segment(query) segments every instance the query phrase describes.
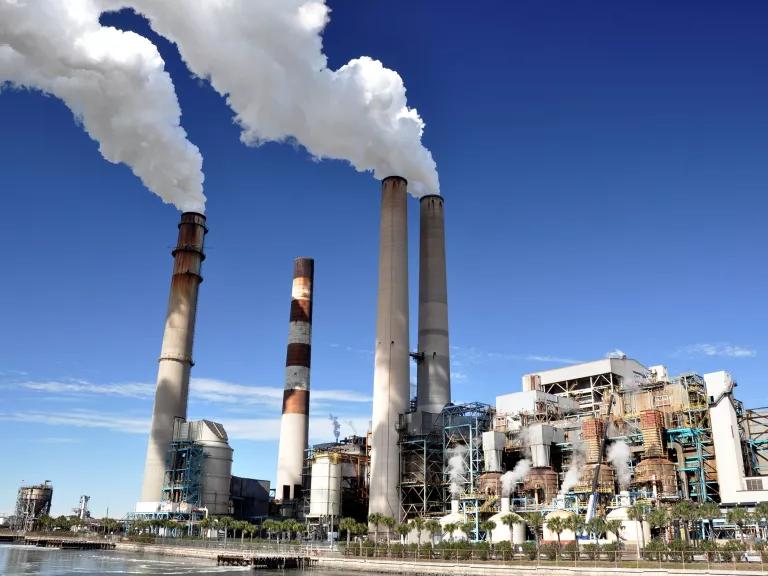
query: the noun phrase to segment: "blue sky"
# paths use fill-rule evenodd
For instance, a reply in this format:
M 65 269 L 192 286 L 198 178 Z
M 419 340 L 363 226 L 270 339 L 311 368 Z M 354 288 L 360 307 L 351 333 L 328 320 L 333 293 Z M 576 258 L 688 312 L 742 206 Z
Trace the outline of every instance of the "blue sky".
M 645 364 L 667 363 L 671 372 L 729 370 L 739 382 L 738 396 L 749 406 L 765 405 L 762 374 L 768 347 L 766 334 L 768 277 L 757 250 L 766 246 L 768 115 L 766 5 L 759 3 L 678 2 L 674 3 L 547 2 L 430 3 L 428 2 L 329 2 L 334 12 L 323 41 L 333 68 L 360 54 L 378 58 L 405 78 L 409 101 L 427 122 L 424 140 L 438 163 L 446 208 L 454 400 L 492 402 L 496 394 L 519 389 L 520 374 L 598 357 L 619 348 Z M 0 95 L 3 279 L 0 290 L 0 435 L 6 441 L 0 466 L 0 512 L 11 510 L 20 482 L 54 481 L 54 513 L 64 513 L 89 493 L 95 515 L 120 515 L 131 509 L 138 495 L 171 267 L 178 213 L 144 189 L 126 167 L 107 164 L 61 102 L 34 92 L 5 90 Z M 317 259 L 312 371 L 314 440 L 331 439 L 330 411 L 339 415 L 343 433 L 363 432 L 370 416 L 377 254 L 378 183 L 338 161 L 314 162 L 297 146 L 273 144 L 251 149 L 240 144 L 230 110 L 205 82 L 190 76 L 172 45 L 152 34 L 140 18 L 125 14 L 104 16 L 104 23 L 139 32 L 156 42 L 176 83 L 186 131 L 203 153 L 210 231 L 198 314 L 190 418 L 212 418 L 226 423 L 235 451 L 234 474 L 273 479 L 289 305 L 292 258 L 305 254 Z M 415 345 L 417 277 L 417 203 L 411 202 L 412 341 Z

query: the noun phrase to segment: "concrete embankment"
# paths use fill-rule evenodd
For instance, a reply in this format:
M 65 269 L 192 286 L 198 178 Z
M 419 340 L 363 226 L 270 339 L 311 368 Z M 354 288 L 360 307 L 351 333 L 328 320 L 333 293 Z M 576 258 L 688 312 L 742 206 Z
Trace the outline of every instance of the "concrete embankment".
M 352 571 L 422 575 L 487 576 L 521 576 L 548 575 L 566 576 L 571 574 L 581 576 L 615 576 L 619 574 L 631 576 L 689 576 L 696 575 L 719 576 L 733 576 L 734 574 L 746 576 L 765 576 L 766 572 L 747 570 L 735 570 L 725 567 L 713 567 L 708 570 L 687 570 L 664 568 L 610 568 L 574 567 L 503 565 L 491 563 L 464 563 L 401 561 L 395 560 L 319 557 L 317 567 L 342 571 Z
M 721 567 L 713 565 L 709 570 L 665 568 L 603 567 L 599 568 L 587 567 L 545 566 L 498 564 L 491 562 L 465 563 L 364 558 L 348 558 L 333 556 L 327 556 L 322 554 L 311 555 L 317 562 L 315 568 L 350 572 L 393 573 L 418 576 L 427 575 L 446 576 L 545 576 L 615 576 L 619 575 L 632 576 L 692 576 L 696 575 L 717 576 L 766 576 L 767 572 L 743 569 L 734 570 L 727 565 Z M 196 558 L 215 564 L 218 556 L 222 554 L 259 554 L 259 551 L 246 551 L 235 549 L 187 547 L 152 544 L 118 543 L 117 550 Z

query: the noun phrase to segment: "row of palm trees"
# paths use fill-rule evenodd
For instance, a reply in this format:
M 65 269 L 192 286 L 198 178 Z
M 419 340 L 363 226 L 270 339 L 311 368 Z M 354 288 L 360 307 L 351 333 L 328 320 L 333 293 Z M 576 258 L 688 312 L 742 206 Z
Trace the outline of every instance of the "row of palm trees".
M 719 506 L 713 502 L 697 503 L 689 501 L 680 501 L 669 507 L 657 507 L 641 502 L 637 502 L 628 509 L 628 518 L 638 523 L 647 522 L 650 527 L 661 532 L 665 540 L 669 539 L 670 528 L 677 527 L 685 540 L 695 540 L 698 533 L 704 538 L 707 532 L 710 540 L 716 539 L 713 528 L 714 519 L 724 517 Z M 755 525 L 761 532 L 764 540 L 768 535 L 768 502 L 762 502 L 756 506 L 753 512 L 749 512 L 746 508 L 740 507 L 729 508 L 726 512 L 725 517 L 727 523 L 738 527 L 741 540 L 743 545 L 745 528 L 750 525 Z M 640 546 L 645 547 L 643 531 L 639 529 L 640 539 Z M 704 529 L 705 520 L 709 530 Z M 700 530 L 692 529 L 698 526 Z

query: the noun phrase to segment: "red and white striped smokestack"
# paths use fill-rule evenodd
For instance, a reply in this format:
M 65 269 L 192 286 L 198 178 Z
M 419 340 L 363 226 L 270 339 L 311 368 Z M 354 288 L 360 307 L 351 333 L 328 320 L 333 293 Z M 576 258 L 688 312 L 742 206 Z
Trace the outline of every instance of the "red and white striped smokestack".
M 276 498 L 283 500 L 298 499 L 301 495 L 303 459 L 308 440 L 308 433 L 312 311 L 314 260 L 310 258 L 295 258 L 286 363 L 286 377 L 282 413 L 278 460 Z
M 399 454 L 397 425 L 399 416 L 407 410 L 410 396 L 409 369 L 408 243 L 407 232 L 407 183 L 404 178 L 393 176 L 382 180 L 378 295 L 373 393 L 371 462 L 369 497 L 369 513 L 378 513 L 400 519 L 399 488 Z
M 426 195 L 420 199 L 420 243 L 418 344 L 417 369 L 417 407 L 421 412 L 439 413 L 451 401 L 448 318 L 445 241 L 443 199 L 440 195 Z
M 173 251 L 174 263 L 170 294 L 157 379 L 157 385 L 141 495 L 141 502 L 156 502 L 161 500 L 167 454 L 173 437 L 174 420 L 178 418 L 186 420 L 193 343 L 199 285 L 202 281 L 201 268 L 204 258 L 204 237 L 207 232 L 205 215 L 186 211 L 181 216 L 177 246 Z

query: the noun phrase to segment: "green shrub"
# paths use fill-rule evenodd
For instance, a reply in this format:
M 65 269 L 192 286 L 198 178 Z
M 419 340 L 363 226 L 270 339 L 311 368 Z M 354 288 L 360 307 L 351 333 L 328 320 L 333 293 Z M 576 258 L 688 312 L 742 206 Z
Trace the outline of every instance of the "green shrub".
M 556 543 L 548 543 L 540 546 L 540 553 L 544 554 L 545 558 L 551 561 L 557 559 L 559 550 Z
M 565 546 L 565 555 L 567 559 L 572 560 L 578 560 L 580 556 L 580 549 L 578 543 L 575 541 L 570 541 Z
M 707 540 L 702 542 L 700 546 L 700 550 L 704 553 L 705 557 L 708 562 L 713 562 L 717 560 L 718 556 L 718 548 L 715 542 Z
M 535 542 L 525 542 L 522 546 L 523 553 L 528 560 L 536 560 L 537 556 L 537 551 Z
M 607 559 L 611 562 L 615 562 L 617 558 L 617 555 L 620 549 L 620 546 L 618 542 L 611 542 L 604 545 L 602 549 L 606 554 Z
M 645 548 L 645 558 L 652 561 L 656 561 L 665 560 L 667 549 L 666 543 L 662 540 L 658 538 L 655 538 L 648 543 Z
M 736 562 L 741 561 L 741 557 L 745 549 L 741 542 L 734 540 L 726 542 L 723 546 L 720 547 L 720 556 L 724 562 Z
M 679 539 L 675 539 L 670 542 L 668 547 L 669 551 L 669 557 L 674 561 L 679 562 L 683 561 L 688 562 L 693 562 L 693 552 L 690 548 L 690 543 Z
M 584 552 L 590 560 L 597 560 L 599 557 L 601 548 L 599 544 L 591 542 L 584 545 Z

